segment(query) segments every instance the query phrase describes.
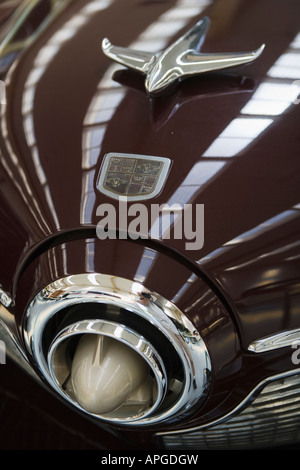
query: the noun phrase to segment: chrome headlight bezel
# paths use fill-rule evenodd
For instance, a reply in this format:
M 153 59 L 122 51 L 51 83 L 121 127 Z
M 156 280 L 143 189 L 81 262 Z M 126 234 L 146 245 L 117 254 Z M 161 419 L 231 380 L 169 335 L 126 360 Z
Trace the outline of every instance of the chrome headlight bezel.
M 59 279 L 49 284 L 36 295 L 29 305 L 24 318 L 23 328 L 25 345 L 40 374 L 44 377 L 48 384 L 76 407 L 85 412 L 63 389 L 59 383 L 51 365 L 51 352 L 49 361 L 49 347 L 45 348 L 45 333 L 50 323 L 67 308 L 90 305 L 101 306 L 105 305 L 109 308 L 123 309 L 126 313 L 127 318 L 135 318 L 136 325 L 143 324 L 152 331 L 152 339 L 145 338 L 143 333 L 139 333 L 139 326 L 130 332 L 134 335 L 139 335 L 141 339 L 147 341 L 156 352 L 156 347 L 150 344 L 156 334 L 162 337 L 165 345 L 172 348 L 181 365 L 182 375 L 182 381 L 178 381 L 173 377 L 168 377 L 168 371 L 162 373 L 160 378 L 155 379 L 161 381 L 159 386 L 160 390 L 161 402 L 154 407 L 151 413 L 131 419 L 112 419 L 104 415 L 100 416 L 92 416 L 106 422 L 130 426 L 145 426 L 173 422 L 187 416 L 195 406 L 199 407 L 204 401 L 210 388 L 211 372 L 212 367 L 207 346 L 190 320 L 174 304 L 158 294 L 150 291 L 141 284 L 130 280 L 104 274 L 93 273 L 74 275 Z M 74 320 L 70 314 L 70 323 L 61 327 L 51 339 L 51 347 L 53 351 L 53 342 L 61 338 L 67 328 L 69 336 L 73 325 L 78 323 L 78 319 Z M 96 324 L 103 319 L 100 314 L 99 319 L 91 319 L 83 316 L 80 321 L 85 322 L 91 320 Z M 166 368 L 163 359 L 157 362 L 162 371 Z M 172 390 L 172 398 L 165 399 L 168 391 Z M 122 325 L 122 328 L 130 328 L 130 325 Z M 168 389 L 164 388 L 168 380 Z

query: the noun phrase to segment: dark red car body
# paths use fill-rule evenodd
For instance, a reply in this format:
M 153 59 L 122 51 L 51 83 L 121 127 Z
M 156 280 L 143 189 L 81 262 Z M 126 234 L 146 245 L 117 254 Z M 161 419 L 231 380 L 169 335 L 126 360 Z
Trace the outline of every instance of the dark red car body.
M 300 161 L 299 105 L 282 94 L 300 77 L 299 4 L 298 0 L 220 1 L 191 2 L 130 0 L 122 1 L 38 1 L 14 35 L 2 49 L 0 61 L 1 79 L 6 83 L 6 103 L 1 105 L 0 184 L 1 228 L 0 232 L 1 286 L 13 302 L 1 308 L 2 329 L 17 342 L 25 357 L 7 357 L 7 363 L 0 365 L 1 389 L 1 449 L 199 449 L 179 440 L 171 445 L 167 437 L 208 429 L 207 425 L 223 423 L 261 385 L 273 377 L 299 373 L 298 365 L 292 361 L 291 345 L 256 354 L 248 348 L 254 341 L 300 328 Z M 69 406 L 44 383 L 26 349 L 23 333 L 24 318 L 28 304 L 48 283 L 72 275 L 94 272 L 135 280 L 145 248 L 156 255 L 151 270 L 142 273 L 145 286 L 173 301 L 185 313 L 207 345 L 212 363 L 212 381 L 207 399 L 188 414 L 170 421 L 140 428 L 113 425 L 88 417 Z M 117 202 L 97 191 L 96 182 L 103 158 L 109 152 L 163 156 L 172 159 L 171 170 L 162 191 L 154 201 L 159 204 L 181 197 L 194 204 L 204 204 L 204 244 L 200 250 L 186 251 L 184 239 L 156 240 L 99 240 L 96 235 L 98 204 Z M 219 52 L 252 50 L 266 43 L 264 53 L 252 64 L 234 69 L 187 79 L 166 96 L 151 98 L 145 91 L 142 77 L 110 62 L 101 51 L 101 38 L 108 37 L 116 44 L 127 46 L 148 35 L 153 44 L 167 46 L 203 16 L 209 16 L 212 23 L 202 50 Z M 1 40 L 5 41 L 16 20 L 16 10 L 3 13 Z M 278 440 L 265 441 L 249 443 L 249 447 L 273 446 Z M 296 433 L 279 441 L 288 444 L 298 442 Z M 198 173 L 191 183 L 188 179 L 195 169 Z M 186 285 L 192 275 L 195 281 Z M 4 339 L 8 351 L 7 335 Z

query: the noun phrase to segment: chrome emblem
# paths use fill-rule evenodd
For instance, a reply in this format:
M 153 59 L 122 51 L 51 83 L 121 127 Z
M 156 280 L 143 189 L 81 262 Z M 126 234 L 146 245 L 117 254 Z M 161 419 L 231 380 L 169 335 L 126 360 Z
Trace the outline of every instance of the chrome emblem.
M 128 201 L 149 199 L 158 195 L 162 188 L 167 176 L 171 164 L 171 160 L 167 158 L 161 157 L 142 155 L 115 153 L 110 153 L 105 155 L 102 165 L 97 183 L 97 187 L 99 191 L 113 198 L 118 199 L 122 197 L 126 197 Z
M 207 72 L 219 70 L 251 62 L 259 57 L 265 47 L 264 43 L 259 49 L 251 52 L 235 53 L 216 53 L 204 54 L 199 52 L 204 41 L 210 24 L 210 19 L 206 16 L 179 39 L 172 44 L 164 51 L 160 53 L 152 53 L 129 49 L 112 45 L 106 37 L 102 42 L 102 50 L 111 59 L 127 67 L 135 70 L 145 75 L 145 88 L 150 95 L 162 94 L 172 84 L 187 77 Z

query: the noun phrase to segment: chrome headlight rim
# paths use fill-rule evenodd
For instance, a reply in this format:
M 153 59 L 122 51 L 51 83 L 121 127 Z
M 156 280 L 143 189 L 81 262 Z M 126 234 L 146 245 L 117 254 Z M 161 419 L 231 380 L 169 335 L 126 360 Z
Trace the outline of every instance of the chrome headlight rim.
M 150 327 L 162 334 L 168 343 L 172 345 L 181 363 L 184 379 L 176 398 L 166 407 L 144 417 L 130 421 L 117 422 L 121 425 L 147 426 L 172 422 L 185 418 L 195 406 L 200 407 L 207 397 L 210 386 L 212 368 L 209 353 L 205 343 L 188 317 L 173 304 L 162 296 L 149 290 L 140 283 L 115 276 L 97 273 L 83 273 L 65 277 L 52 282 L 39 292 L 30 303 L 24 316 L 23 329 L 25 346 L 40 373 L 53 388 L 57 389 L 57 385 L 49 368 L 48 356 L 43 347 L 43 337 L 48 324 L 60 313 L 65 309 L 79 306 L 83 308 L 86 304 L 102 305 L 124 309 L 128 314 L 148 323 Z

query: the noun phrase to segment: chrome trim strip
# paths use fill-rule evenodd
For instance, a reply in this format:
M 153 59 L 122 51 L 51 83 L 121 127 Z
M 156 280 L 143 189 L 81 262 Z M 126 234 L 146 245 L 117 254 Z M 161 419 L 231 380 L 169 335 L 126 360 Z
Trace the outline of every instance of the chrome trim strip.
M 5 307 L 9 307 L 11 306 L 13 302 L 11 297 L 10 294 L 9 294 L 2 289 L 2 288 L 0 284 L 0 303 Z
M 52 1 L 51 11 L 47 18 L 42 23 L 29 37 L 22 42 L 16 41 L 14 44 L 14 39 L 18 32 L 33 10 L 42 0 L 23 0 L 12 14 L 2 28 L 0 35 L 0 57 L 2 57 L 5 53 L 20 49 L 28 45 L 42 32 L 49 22 L 54 20 L 57 15 L 72 1 L 70 0 L 66 0 L 63 2 L 56 0 Z
M 276 334 L 262 338 L 253 342 L 248 346 L 248 350 L 255 353 L 261 353 L 285 347 L 291 347 L 294 343 L 298 342 L 300 345 L 300 329 L 295 329 L 293 330 L 289 330 Z
M 242 402 L 235 407 L 232 411 L 217 419 L 211 422 L 189 428 L 164 432 L 160 432 L 156 433 L 156 436 L 162 436 L 180 434 L 190 433 L 212 427 L 225 422 L 229 420 L 235 416 L 240 411 L 247 406 L 248 402 L 253 400 L 261 391 L 265 386 L 274 381 L 285 378 L 289 376 L 295 375 L 300 373 L 300 368 L 281 373 L 265 379 L 258 384 L 246 397 Z

